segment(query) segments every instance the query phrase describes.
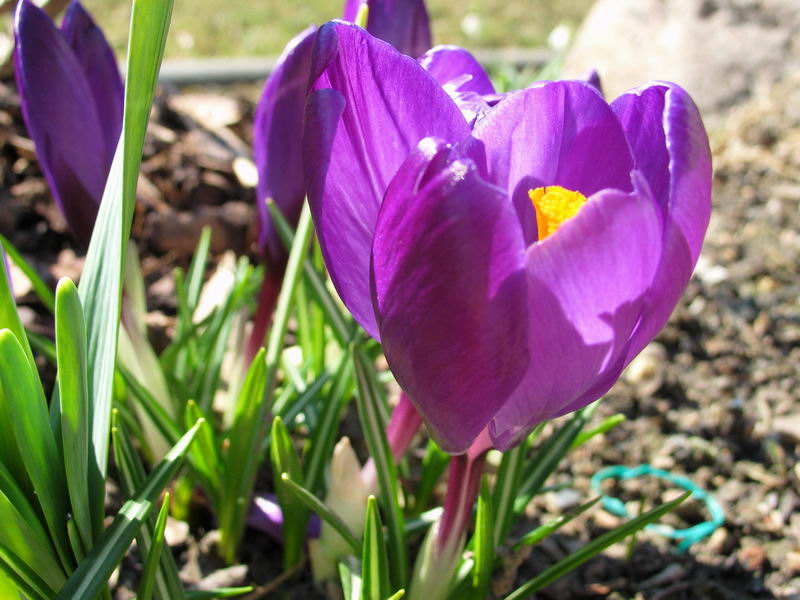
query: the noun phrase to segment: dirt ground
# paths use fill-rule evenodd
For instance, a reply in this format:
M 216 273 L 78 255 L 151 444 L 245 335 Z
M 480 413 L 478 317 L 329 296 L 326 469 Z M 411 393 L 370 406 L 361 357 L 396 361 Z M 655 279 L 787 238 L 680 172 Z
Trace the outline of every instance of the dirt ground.
M 565 486 L 536 498 L 529 510 L 530 526 L 559 514 L 592 496 L 588 479 L 604 466 L 650 464 L 690 478 L 716 496 L 727 514 L 723 527 L 684 554 L 677 554 L 673 543 L 645 531 L 632 547 L 617 545 L 541 593 L 540 598 L 693 599 L 800 598 L 800 508 L 798 452 L 800 441 L 800 303 L 800 77 L 755 92 L 751 100 L 724 114 L 707 115 L 715 161 L 714 213 L 701 261 L 680 305 L 667 327 L 634 363 L 597 411 L 600 417 L 622 412 L 627 421 L 571 453 L 551 483 Z M 245 86 L 234 89 L 193 91 L 162 90 L 146 147 L 133 234 L 142 254 L 149 295 L 153 343 L 163 345 L 175 308 L 171 269 L 186 265 L 203 224 L 213 226 L 215 256 L 228 249 L 254 256 L 254 195 L 235 174 L 235 159 L 248 153 L 249 129 L 258 87 Z M 0 233 L 8 237 L 52 284 L 62 275 L 78 276 L 84 251 L 74 246 L 53 203 L 21 121 L 13 81 L 0 84 Z M 225 571 L 213 557 L 213 534 L 207 514 L 198 521 L 205 526 L 172 524 L 174 548 L 187 581 L 217 586 L 249 582 L 261 585 L 259 598 L 324 598 L 310 582 L 308 569 L 280 579 L 279 548 L 260 533 L 248 531 L 242 553 L 243 565 Z M 597 507 L 530 551 L 507 557 L 505 570 L 495 579 L 495 592 L 500 595 L 620 521 Z M 652 479 L 643 479 L 620 486 L 618 494 L 635 506 L 642 495 L 651 503 L 675 493 Z M 34 330 L 51 335 L 52 326 L 31 293 L 18 289 L 24 318 Z M 680 527 L 707 519 L 702 503 L 689 501 L 670 519 Z M 130 598 L 125 584 L 136 579 L 136 554 L 127 559 L 116 597 Z

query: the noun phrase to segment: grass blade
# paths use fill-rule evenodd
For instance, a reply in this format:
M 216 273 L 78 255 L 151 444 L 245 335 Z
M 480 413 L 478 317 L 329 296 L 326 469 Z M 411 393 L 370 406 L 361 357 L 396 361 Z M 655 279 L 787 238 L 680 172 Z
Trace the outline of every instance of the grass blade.
M 46 400 L 43 395 L 37 372 L 31 367 L 19 342 L 13 333 L 8 329 L 0 331 L 0 376 L 15 440 L 21 454 L 23 463 L 33 485 L 58 555 L 66 570 L 72 570 L 73 562 L 65 524 L 68 507 L 66 500 L 68 493 L 60 454 L 50 426 Z
M 61 430 L 66 480 L 73 515 L 83 548 L 91 548 L 94 540 L 93 530 L 98 533 L 102 522 L 98 520 L 93 522 L 89 494 L 89 401 L 87 371 L 86 334 L 83 311 L 77 289 L 71 280 L 64 278 L 57 285 L 55 310 L 56 318 L 56 345 L 58 372 L 58 385 L 61 415 Z
M 287 330 L 293 300 L 300 277 L 300 271 L 310 242 L 313 227 L 307 202 L 302 210 L 295 239 L 288 259 L 284 282 L 281 288 L 267 345 L 266 353 L 260 351 L 253 363 L 258 371 L 258 380 L 253 379 L 248 387 L 249 372 L 243 387 L 243 394 L 246 387 L 249 395 L 237 413 L 231 434 L 226 465 L 226 497 L 225 506 L 220 515 L 221 543 L 221 554 L 227 561 L 232 562 L 244 525 L 249 506 L 255 474 L 261 458 L 260 448 L 265 433 L 264 420 L 270 409 L 270 405 L 277 378 L 277 372 Z M 253 394 L 258 383 L 259 395 Z
M 221 535 L 220 550 L 224 559 L 230 563 L 234 561 L 236 548 L 245 522 L 245 514 L 249 507 L 252 482 L 257 466 L 256 451 L 259 447 L 262 412 L 260 408 L 264 402 L 267 366 L 265 359 L 265 351 L 263 347 L 252 361 L 239 395 L 236 415 L 229 437 L 230 443 L 225 461 L 224 478 L 225 492 L 222 498 L 219 518 Z
M 533 466 L 526 475 L 520 487 L 514 506 L 514 515 L 520 515 L 533 497 L 537 494 L 548 477 L 571 448 L 574 441 L 587 423 L 594 411 L 595 404 L 580 410 L 539 448 L 534 455 Z
M 170 503 L 170 494 L 166 493 L 159 512 L 153 532 L 153 540 L 146 558 L 137 596 L 137 600 L 151 600 L 155 586 L 156 578 L 156 574 L 159 568 L 161 555 L 165 544 L 165 539 L 164 535 Z
M 292 493 L 287 490 L 280 475 L 285 472 L 295 481 L 303 481 L 303 476 L 300 460 L 293 446 L 292 440 L 280 417 L 274 417 L 271 432 L 271 460 L 273 466 L 275 489 L 283 514 L 283 564 L 284 570 L 288 570 L 298 563 L 302 555 L 308 521 L 308 510 L 304 505 L 296 503 Z
M 539 575 L 508 595 L 504 600 L 522 600 L 529 597 L 537 591 L 559 578 L 601 552 L 609 546 L 640 530 L 650 523 L 658 519 L 674 509 L 690 496 L 691 492 L 686 493 L 672 501 L 663 504 L 617 528 L 605 533 L 582 548 L 544 571 Z
M 388 561 L 383 529 L 378 508 L 377 501 L 374 496 L 369 496 L 367 505 L 362 553 L 362 577 L 361 600 L 385 600 L 390 594 L 389 570 Z
M 441 450 L 436 442 L 429 440 L 426 449 L 422 462 L 422 472 L 420 477 L 420 481 L 415 492 L 413 515 L 419 515 L 424 511 L 431 498 L 437 482 L 448 465 L 450 460 L 450 455 Z
M 26 514 L 22 514 L 15 505 L 12 498 L 0 491 L 0 521 L 2 525 L 0 529 L 0 545 L 27 565 L 36 565 L 37 575 L 45 586 L 54 591 L 58 589 L 65 583 L 67 576 L 50 541 L 37 517 L 30 521 L 26 520 Z
M 102 479 L 106 472 L 108 452 L 112 391 L 116 354 L 125 250 L 134 209 L 136 188 L 145 134 L 172 9 L 172 0 L 133 0 L 129 47 L 126 74 L 123 125 L 121 136 L 103 195 L 79 288 L 87 322 L 87 340 L 92 410 L 92 443 L 97 471 Z M 92 491 L 97 513 L 102 502 L 102 481 L 94 481 Z
M 220 588 L 212 590 L 203 590 L 187 591 L 185 595 L 186 600 L 211 600 L 235 597 L 252 592 L 255 589 L 251 586 Z
M 550 535 L 593 506 L 602 498 L 598 496 L 567 513 L 534 529 L 525 535 L 512 547 L 517 550 L 526 545 L 530 546 L 536 544 L 546 537 Z
M 352 549 L 354 555 L 360 555 L 362 548 L 362 544 L 340 517 L 323 502 L 306 489 L 291 479 L 287 473 L 282 473 L 281 478 L 286 488 L 290 492 L 313 512 L 330 524 L 342 537 Z
M 348 343 L 354 334 L 353 320 L 344 315 L 326 287 L 323 279 L 310 260 L 306 259 L 303 264 L 303 273 L 311 291 L 323 312 L 327 321 L 337 339 L 342 346 Z M 271 218 L 282 241 L 288 250 L 293 244 L 294 236 L 291 226 L 273 200 L 267 199 L 267 207 Z
M 329 461 L 334 447 L 341 414 L 350 398 L 345 393 L 350 381 L 350 348 L 347 348 L 341 357 L 336 369 L 333 383 L 322 407 L 322 412 L 318 423 L 312 434 L 308 452 L 305 456 L 306 471 L 305 486 L 314 493 L 321 493 L 323 485 L 325 468 Z
M 625 414 L 617 413 L 603 420 L 598 426 L 586 431 L 581 432 L 575 439 L 572 444 L 572 448 L 576 448 L 595 436 L 606 433 L 626 420 Z
M 474 540 L 474 562 L 472 584 L 472 600 L 485 600 L 488 591 L 495 560 L 494 545 L 494 519 L 491 495 L 486 477 L 482 477 L 478 500 Z
M 184 456 L 193 440 L 201 422 L 197 422 L 172 448 L 144 482 L 134 498 L 124 504 L 110 526 L 96 543 L 89 554 L 72 574 L 66 584 L 56 597 L 56 600 L 83 600 L 96 597 L 106 584 L 113 570 L 120 561 L 144 522 L 158 496 L 180 467 Z
M 11 552 L 0 543 L 0 567 L 4 572 L 26 596 L 28 600 L 48 600 L 52 597 L 53 593 L 39 577 L 36 571 L 12 552 Z
M 131 442 L 130 438 L 120 420 L 118 412 L 114 411 L 112 415 L 112 438 L 116 464 L 120 477 L 120 483 L 125 497 L 131 497 L 135 495 L 137 489 L 141 488 L 145 480 L 145 472 L 142 463 Z M 184 597 L 183 587 L 179 579 L 177 568 L 171 552 L 162 553 L 159 568 L 155 575 L 155 596 L 161 600 L 179 600 Z M 148 555 L 154 541 L 153 534 L 156 527 L 156 517 L 151 514 L 136 537 L 142 555 Z M 195 447 L 194 443 L 190 446 L 189 453 Z
M 38 298 L 52 314 L 55 309 L 55 298 L 50 288 L 42 279 L 35 270 L 25 259 L 22 255 L 5 236 L 0 235 L 0 243 L 12 262 L 22 271 L 32 284 L 33 290 Z
M 398 483 L 396 466 L 391 454 L 378 404 L 381 400 L 374 389 L 373 378 L 368 371 L 374 370 L 359 347 L 355 346 L 353 352 L 356 378 L 358 387 L 357 402 L 359 416 L 370 454 L 374 461 L 379 485 L 381 504 L 388 519 L 389 547 L 389 554 L 392 565 L 391 571 L 394 585 L 400 587 L 406 583 L 408 574 L 408 560 L 404 534 L 404 517 L 398 502 Z

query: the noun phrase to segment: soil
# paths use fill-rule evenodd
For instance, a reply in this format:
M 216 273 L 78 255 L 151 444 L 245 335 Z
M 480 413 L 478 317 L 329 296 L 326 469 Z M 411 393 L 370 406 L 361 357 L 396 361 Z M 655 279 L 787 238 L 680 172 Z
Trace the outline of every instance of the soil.
M 800 303 L 800 77 L 754 91 L 752 98 L 724 114 L 707 114 L 715 162 L 714 213 L 700 264 L 668 326 L 635 362 L 597 410 L 600 417 L 623 413 L 627 421 L 572 452 L 549 483 L 558 487 L 536 498 L 529 508 L 525 530 L 591 497 L 589 478 L 605 466 L 649 464 L 689 478 L 715 495 L 727 514 L 723 527 L 681 555 L 673 542 L 643 531 L 634 545 L 618 544 L 539 594 L 541 598 L 634 598 L 638 600 L 758 598 L 800 598 L 800 465 L 797 458 L 800 441 Z M 254 258 L 254 196 L 246 172 L 234 170 L 235 159 L 247 154 L 257 86 L 243 86 L 233 89 L 161 90 L 146 145 L 133 235 L 140 249 L 149 295 L 151 333 L 157 347 L 167 339 L 175 309 L 171 270 L 186 266 L 203 224 L 212 225 L 214 256 L 228 249 Z M 0 233 L 8 237 L 51 285 L 62 275 L 79 276 L 84 251 L 74 245 L 52 200 L 21 120 L 13 82 L 0 83 Z M 238 568 L 224 569 L 213 552 L 215 531 L 173 522 L 173 547 L 187 583 L 212 586 L 252 583 L 260 587 L 251 597 L 312 599 L 326 596 L 312 584 L 307 567 L 282 576 L 279 547 L 262 533 L 247 531 Z M 621 521 L 596 507 L 529 551 L 505 554 L 504 569 L 494 580 L 494 594 L 501 595 Z M 615 492 L 636 511 L 641 497 L 648 499 L 644 507 L 675 494 L 675 490 L 650 478 L 619 485 Z M 52 335 L 52 324 L 32 294 L 22 289 L 19 300 L 26 323 L 41 334 Z M 116 598 L 130 598 L 139 570 L 135 551 L 128 556 L 119 576 Z M 700 502 L 690 501 L 669 521 L 681 528 L 708 518 Z

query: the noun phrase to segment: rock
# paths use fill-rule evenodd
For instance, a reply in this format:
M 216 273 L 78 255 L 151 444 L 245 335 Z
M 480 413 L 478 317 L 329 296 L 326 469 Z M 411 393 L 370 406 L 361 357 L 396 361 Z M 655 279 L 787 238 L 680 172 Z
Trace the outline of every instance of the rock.
M 212 129 L 233 125 L 241 121 L 243 113 L 241 103 L 237 100 L 228 96 L 210 93 L 186 93 L 169 97 L 169 105 L 173 110 L 187 115 L 207 128 Z
M 185 544 L 189 535 L 189 524 L 185 521 L 176 519 L 168 515 L 164 533 L 166 543 L 171 547 L 179 546 Z
M 763 569 L 767 561 L 766 551 L 761 545 L 753 545 L 742 548 L 739 552 L 738 556 L 740 563 L 747 569 L 751 571 L 759 571 Z
M 585 20 L 565 61 L 564 73 L 565 77 L 579 77 L 591 68 L 599 70 L 604 90 L 610 99 L 631 88 L 653 79 L 674 81 L 687 89 L 702 110 L 724 109 L 750 96 L 755 80 L 777 81 L 800 65 L 800 4 L 794 0 L 765 0 L 757 3 L 747 0 L 598 0 Z
M 773 422 L 773 426 L 775 433 L 788 440 L 797 444 L 800 444 L 800 413 L 776 417 Z
M 653 341 L 632 361 L 626 369 L 623 376 L 626 382 L 634 386 L 639 397 L 648 397 L 655 393 L 661 386 L 664 380 L 667 360 L 667 352 L 663 345 Z
M 786 553 L 786 559 L 785 563 L 786 567 L 790 572 L 795 573 L 800 573 L 800 551 L 794 551 Z
M 667 567 L 662 571 L 642 582 L 639 586 L 640 589 L 644 590 L 652 588 L 659 588 L 678 580 L 686 576 L 687 572 L 685 567 L 677 563 L 673 563 Z
M 555 492 L 547 493 L 546 505 L 548 512 L 555 514 L 562 514 L 567 511 L 578 506 L 581 502 L 582 496 L 578 491 L 570 488 L 566 488 Z

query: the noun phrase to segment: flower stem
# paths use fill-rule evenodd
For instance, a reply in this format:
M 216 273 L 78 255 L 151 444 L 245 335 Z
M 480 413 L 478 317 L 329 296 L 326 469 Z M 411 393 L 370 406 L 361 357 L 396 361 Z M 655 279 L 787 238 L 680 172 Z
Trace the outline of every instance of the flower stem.
M 453 577 L 457 569 L 466 538 L 466 532 L 477 495 L 487 452 L 492 447 L 488 432 L 484 430 L 465 454 L 454 456 L 451 461 L 449 478 L 442 517 L 430 530 L 424 542 L 416 563 L 410 593 L 409 600 L 442 600 L 447 597 L 451 587 Z
M 266 335 L 274 313 L 283 280 L 285 268 L 273 268 L 268 264 L 259 294 L 257 304 L 256 312 L 253 323 L 253 328 L 245 350 L 245 368 L 249 365 L 258 351 L 265 343 Z

